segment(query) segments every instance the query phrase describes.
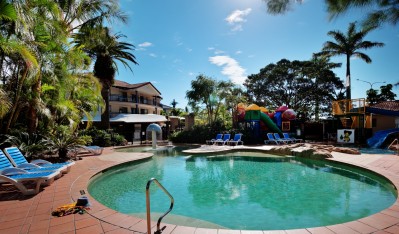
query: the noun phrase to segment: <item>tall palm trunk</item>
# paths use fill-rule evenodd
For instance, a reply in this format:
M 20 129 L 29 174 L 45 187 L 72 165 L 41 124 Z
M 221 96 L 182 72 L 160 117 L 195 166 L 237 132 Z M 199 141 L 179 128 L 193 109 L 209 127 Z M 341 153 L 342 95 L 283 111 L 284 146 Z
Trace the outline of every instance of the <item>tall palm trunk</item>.
M 3 132 L 8 133 L 10 128 L 12 125 L 16 120 L 19 114 L 17 110 L 20 105 L 19 104 L 19 100 L 21 95 L 23 84 L 28 74 L 28 67 L 26 66 L 25 65 L 22 76 L 18 83 L 17 89 L 15 93 L 15 96 L 13 102 L 12 108 L 10 112 L 10 115 L 5 128 Z
M 347 54 L 346 59 L 347 60 L 346 67 L 346 92 L 347 100 L 351 100 L 351 82 L 350 65 L 350 59 L 351 55 L 349 54 Z
M 110 129 L 110 119 L 109 96 L 109 92 L 110 88 L 108 86 L 104 85 L 101 91 L 101 94 L 105 103 L 105 109 L 103 113 L 101 115 L 101 125 L 102 129 Z
M 41 91 L 41 74 L 38 74 L 37 79 L 34 83 L 32 87 L 32 95 L 33 95 L 32 99 L 29 103 L 28 115 L 27 120 L 28 118 L 28 133 L 31 134 L 35 133 L 37 129 L 38 123 L 37 106 L 40 99 Z

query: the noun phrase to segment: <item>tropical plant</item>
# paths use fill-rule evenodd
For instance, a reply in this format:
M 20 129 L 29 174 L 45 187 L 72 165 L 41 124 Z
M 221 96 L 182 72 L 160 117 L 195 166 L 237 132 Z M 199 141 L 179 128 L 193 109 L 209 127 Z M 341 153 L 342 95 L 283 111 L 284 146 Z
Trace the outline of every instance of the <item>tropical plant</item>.
M 7 146 L 15 146 L 19 148 L 24 154 L 28 159 L 38 158 L 41 157 L 47 153 L 48 151 L 49 142 L 48 139 L 43 136 L 39 134 L 29 134 L 28 132 L 20 131 L 13 131 L 12 133 L 8 135 L 3 135 L 5 136 L 5 140 L 3 141 L 2 145 Z
M 366 27 L 372 27 L 379 26 L 384 23 L 390 23 L 394 25 L 398 24 L 399 18 L 399 1 L 395 0 L 326 0 L 327 10 L 330 14 L 330 18 L 335 18 L 349 11 L 354 8 L 358 8 L 365 9 L 367 12 L 364 19 L 363 24 Z
M 304 1 L 302 0 L 263 0 L 266 4 L 267 9 L 268 13 L 273 14 L 281 14 L 286 12 L 291 8 L 294 3 L 301 3 Z
M 92 29 L 88 29 L 81 31 L 75 35 L 75 39 L 74 42 L 77 47 L 81 47 L 88 55 L 96 60 L 94 66 L 94 74 L 99 80 L 102 85 L 102 89 L 101 93 L 105 103 L 105 109 L 101 116 L 101 124 L 103 129 L 110 129 L 110 124 L 109 120 L 110 116 L 109 111 L 109 91 L 115 80 L 115 74 L 118 70 L 116 61 L 121 62 L 126 67 L 132 70 L 128 62 L 135 64 L 138 64 L 134 55 L 130 51 L 134 51 L 134 46 L 130 43 L 118 41 L 125 35 L 117 34 L 112 35 L 109 28 L 100 26 Z
M 7 0 L 0 0 L 0 21 L 4 20 L 11 21 L 15 21 L 17 18 L 17 14 L 12 4 L 8 3 Z
M 62 160 L 66 160 L 68 157 L 68 152 L 82 145 L 86 145 L 91 139 L 85 136 L 80 136 L 76 133 L 74 129 L 72 129 L 68 126 L 67 126 L 59 125 L 61 126 L 57 126 L 54 132 L 52 132 L 49 138 L 49 146 L 51 150 L 56 152 L 58 153 L 58 157 Z
M 380 88 L 380 92 L 379 92 L 376 90 L 371 88 L 368 90 L 367 91 L 367 99 L 370 104 L 374 104 L 379 102 L 388 101 L 394 101 L 396 96 L 398 96 L 396 94 L 392 92 L 393 85 L 392 84 L 388 84 L 384 86 L 381 86 Z
M 342 31 L 329 31 L 327 34 L 332 37 L 336 41 L 328 41 L 324 43 L 322 50 L 318 55 L 328 56 L 328 57 L 344 55 L 346 56 L 346 97 L 349 101 L 351 98 L 351 83 L 350 60 L 351 57 L 356 57 L 366 62 L 367 63 L 371 63 L 372 61 L 370 57 L 361 51 L 362 50 L 370 49 L 374 47 L 380 47 L 384 46 L 384 43 L 368 41 L 363 40 L 367 34 L 375 28 L 371 28 L 373 27 L 361 29 L 360 31 L 357 31 L 355 22 L 349 24 L 348 30 L 345 35 Z
M 62 11 L 62 20 L 69 33 L 72 33 L 77 30 L 83 29 L 83 30 L 92 28 L 97 26 L 104 25 L 104 21 L 107 21 L 108 24 L 112 24 L 116 20 L 125 23 L 127 22 L 127 15 L 120 11 L 119 7 L 118 0 L 71 0 L 67 1 L 63 0 L 56 0 L 56 1 Z

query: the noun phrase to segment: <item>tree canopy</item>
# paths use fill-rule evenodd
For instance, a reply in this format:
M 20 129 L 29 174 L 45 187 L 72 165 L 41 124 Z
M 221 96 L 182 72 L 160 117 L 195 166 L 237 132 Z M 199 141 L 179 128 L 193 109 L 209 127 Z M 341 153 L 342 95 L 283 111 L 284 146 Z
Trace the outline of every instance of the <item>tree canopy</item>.
M 272 110 L 276 109 L 280 106 L 287 106 L 297 112 L 298 118 L 307 119 L 314 115 L 317 110 L 315 110 L 316 106 L 323 112 L 328 112 L 329 107 L 339 92 L 343 87 L 342 81 L 331 71 L 329 67 L 316 60 L 310 61 L 290 61 L 286 59 L 282 59 L 275 64 L 272 63 L 261 69 L 259 73 L 250 75 L 244 84 L 247 90 L 249 101 Z

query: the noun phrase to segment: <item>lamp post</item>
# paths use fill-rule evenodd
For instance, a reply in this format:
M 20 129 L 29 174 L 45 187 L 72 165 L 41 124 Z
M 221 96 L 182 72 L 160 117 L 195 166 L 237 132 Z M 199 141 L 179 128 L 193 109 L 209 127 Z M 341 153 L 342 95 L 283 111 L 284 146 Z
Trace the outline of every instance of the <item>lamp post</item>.
M 371 82 L 359 79 L 356 80 L 367 83 L 370 85 L 370 89 L 373 89 L 373 85 L 379 83 L 387 83 L 385 81 L 381 82 L 372 82 L 374 83 Z

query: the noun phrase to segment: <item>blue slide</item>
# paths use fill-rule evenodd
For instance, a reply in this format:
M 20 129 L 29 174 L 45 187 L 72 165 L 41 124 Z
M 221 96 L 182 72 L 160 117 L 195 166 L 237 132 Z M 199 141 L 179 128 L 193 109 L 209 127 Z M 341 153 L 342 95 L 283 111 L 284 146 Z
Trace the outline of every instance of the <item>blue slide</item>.
M 369 147 L 374 148 L 379 148 L 384 142 L 389 135 L 393 133 L 399 133 L 399 128 L 395 128 L 393 129 L 383 130 L 375 132 L 373 136 L 367 140 L 367 143 Z

